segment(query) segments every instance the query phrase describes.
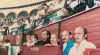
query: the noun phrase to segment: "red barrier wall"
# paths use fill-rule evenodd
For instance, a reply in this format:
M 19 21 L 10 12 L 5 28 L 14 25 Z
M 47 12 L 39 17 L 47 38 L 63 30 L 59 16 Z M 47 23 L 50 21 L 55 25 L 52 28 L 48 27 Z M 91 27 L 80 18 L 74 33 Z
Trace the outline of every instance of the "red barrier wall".
M 25 46 L 23 46 L 22 51 L 22 55 L 62 55 L 62 46 L 60 45 L 58 46 L 34 46 L 30 48 Z
M 100 48 L 96 49 L 85 49 L 87 50 L 83 52 L 83 55 L 100 55 Z
M 6 46 L 4 47 L 6 48 L 0 48 L 0 55 L 8 55 L 8 48 L 10 47 Z
M 22 42 L 22 34 L 17 34 L 17 35 L 5 36 L 3 39 L 3 41 L 8 40 L 6 39 L 10 40 L 10 44 L 13 46 L 20 46 Z

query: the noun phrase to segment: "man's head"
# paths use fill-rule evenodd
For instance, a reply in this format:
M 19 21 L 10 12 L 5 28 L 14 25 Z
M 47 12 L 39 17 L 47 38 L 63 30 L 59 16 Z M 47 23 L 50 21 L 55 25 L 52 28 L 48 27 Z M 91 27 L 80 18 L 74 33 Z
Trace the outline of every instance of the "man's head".
M 49 31 L 45 30 L 43 30 L 41 35 L 43 40 L 48 39 L 46 38 L 51 37 L 51 33 Z
M 44 3 L 40 6 L 45 10 L 49 9 L 48 8 L 48 5 L 45 3 Z
M 27 21 L 26 20 L 26 18 L 23 18 L 23 22 Z
M 5 39 L 4 44 L 10 43 L 10 40 L 6 40 Z
M 73 11 L 74 10 L 69 7 L 65 7 L 64 11 L 63 9 L 64 14 L 69 14 L 70 15 Z
M 50 40 L 51 44 L 53 45 L 54 44 L 58 44 L 59 40 L 57 35 L 56 34 L 52 34 Z
M 65 9 L 63 11 L 65 15 L 67 14 L 68 16 L 68 11 L 69 10 Z
M 63 31 L 62 34 L 62 39 L 64 43 L 65 43 L 69 42 L 72 37 L 72 36 L 71 32 L 67 31 Z
M 31 37 L 31 42 L 33 42 L 37 40 L 38 40 L 38 35 L 36 34 L 32 34 Z
M 30 34 L 27 34 L 26 37 L 26 41 L 30 40 Z
M 74 35 L 76 43 L 80 44 L 83 40 L 87 39 L 87 33 L 88 33 L 86 29 L 87 28 L 81 27 L 77 27 L 74 31 Z
M 12 22 L 8 22 L 10 23 L 7 25 L 11 26 L 12 24 Z

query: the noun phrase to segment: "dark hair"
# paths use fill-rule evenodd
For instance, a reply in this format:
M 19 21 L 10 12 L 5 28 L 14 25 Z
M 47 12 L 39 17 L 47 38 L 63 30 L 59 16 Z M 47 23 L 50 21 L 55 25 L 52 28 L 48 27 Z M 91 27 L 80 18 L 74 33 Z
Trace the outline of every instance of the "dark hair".
M 83 27 L 82 27 L 84 31 L 84 37 L 86 33 L 87 34 L 88 34 L 87 29 Z M 87 36 L 85 39 L 87 40 Z
M 5 40 L 4 42 L 10 43 L 10 40 Z
M 69 30 L 69 35 L 73 35 L 72 34 Z
M 44 3 L 40 6 L 44 5 L 48 7 L 50 7 L 45 3 Z
M 47 31 L 47 36 L 48 34 L 50 38 L 51 36 L 51 35 L 50 31 L 46 30 L 44 30 L 41 32 Z
M 47 6 L 47 4 L 45 3 L 41 4 Z
M 30 35 L 35 37 L 33 38 L 37 38 L 38 41 L 38 35 L 36 34 L 32 34 Z
M 29 33 L 27 33 L 26 36 L 31 34 Z

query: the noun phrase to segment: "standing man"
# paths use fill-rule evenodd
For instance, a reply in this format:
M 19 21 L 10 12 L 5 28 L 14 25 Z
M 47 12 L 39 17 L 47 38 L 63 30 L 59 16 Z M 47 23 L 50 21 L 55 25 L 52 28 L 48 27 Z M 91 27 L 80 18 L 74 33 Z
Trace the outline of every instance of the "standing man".
M 87 41 L 88 32 L 87 32 L 86 28 L 82 27 L 77 27 L 74 31 L 74 36 L 76 43 L 75 42 L 74 47 L 72 47 L 69 53 L 69 55 L 83 55 L 83 50 L 84 52 L 86 48 L 96 48 L 96 46 L 94 44 Z
M 50 42 L 51 33 L 49 31 L 45 30 L 43 30 L 41 35 L 43 40 L 41 40 L 35 43 L 35 45 L 43 45 L 51 43 Z
M 62 34 L 62 39 L 64 43 L 63 46 L 63 55 L 69 55 L 69 52 L 72 47 L 73 47 L 75 42 L 71 40 L 72 36 L 71 32 L 67 31 L 63 31 Z

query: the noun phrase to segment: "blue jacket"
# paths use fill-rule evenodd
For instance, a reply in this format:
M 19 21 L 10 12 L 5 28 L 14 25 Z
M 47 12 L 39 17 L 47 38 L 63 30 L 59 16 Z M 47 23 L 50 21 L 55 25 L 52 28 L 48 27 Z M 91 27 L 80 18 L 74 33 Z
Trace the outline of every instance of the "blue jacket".
M 69 55 L 69 52 L 72 47 L 73 47 L 75 42 L 71 40 L 67 43 L 67 47 L 66 45 L 64 52 L 63 50 L 63 55 Z

